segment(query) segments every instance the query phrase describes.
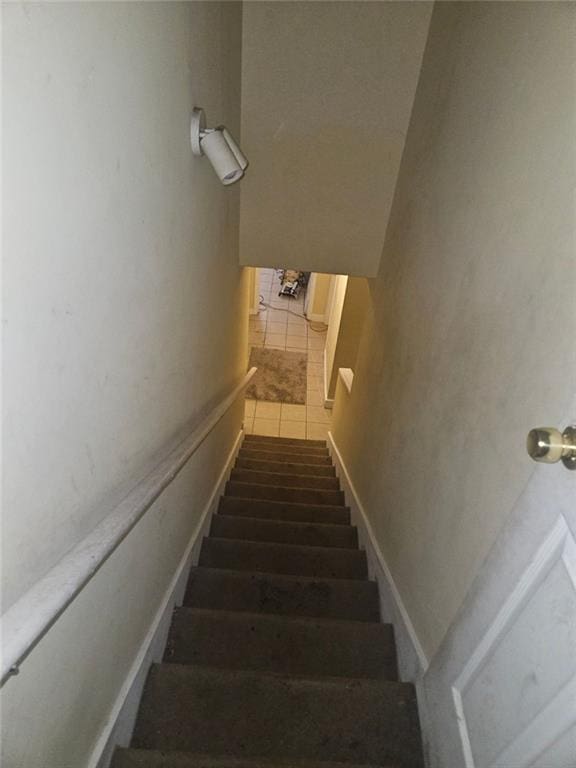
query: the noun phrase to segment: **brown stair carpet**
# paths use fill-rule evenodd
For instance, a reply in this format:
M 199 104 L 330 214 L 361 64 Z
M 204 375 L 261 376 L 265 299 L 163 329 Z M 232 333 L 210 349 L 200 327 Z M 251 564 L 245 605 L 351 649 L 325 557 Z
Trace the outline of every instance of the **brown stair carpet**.
M 130 749 L 117 749 L 111 768 L 423 768 L 422 748 L 414 686 L 399 681 L 392 625 L 379 623 L 377 583 L 369 580 L 365 553 L 358 548 L 358 538 L 324 441 L 246 436 L 210 529 L 203 542 L 198 566 L 192 569 L 183 605 L 175 610 L 163 663 L 151 667 L 141 703 Z

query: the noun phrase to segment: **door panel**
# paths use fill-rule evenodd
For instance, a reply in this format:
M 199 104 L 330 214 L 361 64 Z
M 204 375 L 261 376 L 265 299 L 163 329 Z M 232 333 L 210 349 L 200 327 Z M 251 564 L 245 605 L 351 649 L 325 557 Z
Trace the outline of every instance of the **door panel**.
M 544 726 L 544 720 L 535 728 L 538 718 L 544 718 L 546 709 L 554 710 L 554 700 L 561 696 L 568 677 L 576 680 L 576 632 L 568 617 L 576 617 L 576 542 L 561 515 L 552 531 L 486 633 L 453 687 L 455 706 L 462 717 L 460 725 L 462 741 L 467 754 L 467 767 L 488 768 L 493 765 L 530 766 L 530 755 L 539 754 L 576 719 L 576 697 L 572 709 L 567 709 Z
M 538 465 L 474 584 L 457 619 L 422 681 L 431 737 L 428 746 L 430 765 L 445 768 L 462 765 L 466 768 L 576 768 L 576 474 L 559 465 Z M 567 423 L 575 423 L 575 406 Z

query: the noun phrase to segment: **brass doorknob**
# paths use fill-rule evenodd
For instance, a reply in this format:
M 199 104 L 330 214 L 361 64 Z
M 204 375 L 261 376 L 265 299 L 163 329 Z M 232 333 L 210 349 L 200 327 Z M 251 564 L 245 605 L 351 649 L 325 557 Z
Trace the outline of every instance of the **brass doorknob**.
M 563 433 L 552 427 L 541 427 L 530 430 L 527 437 L 527 450 L 530 457 L 536 461 L 546 463 L 555 463 L 561 460 L 567 469 L 576 469 L 576 426 L 568 426 Z

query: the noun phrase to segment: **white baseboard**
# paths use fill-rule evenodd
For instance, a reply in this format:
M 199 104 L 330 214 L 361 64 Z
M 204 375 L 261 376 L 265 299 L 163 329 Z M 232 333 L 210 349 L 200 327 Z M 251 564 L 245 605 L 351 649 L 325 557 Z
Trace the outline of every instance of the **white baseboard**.
M 129 746 L 145 681 L 151 664 L 162 660 L 170 626 L 174 607 L 182 604 L 191 566 L 197 563 L 203 538 L 209 529 L 212 516 L 215 511 L 240 447 L 244 433 L 241 429 L 237 437 L 211 493 L 179 564 L 159 606 L 153 620 L 122 686 L 106 723 L 88 761 L 87 768 L 108 768 L 116 746 Z
M 345 464 L 332 435 L 329 430 L 328 435 L 328 446 L 344 491 L 347 503 L 350 507 L 353 523 L 358 527 L 359 539 L 366 551 L 370 576 L 378 582 L 381 614 L 381 619 L 394 625 L 400 675 L 401 680 L 415 682 L 421 680 L 429 665 L 429 661 L 422 647 L 386 560 L 377 540 L 366 512 L 353 484 Z

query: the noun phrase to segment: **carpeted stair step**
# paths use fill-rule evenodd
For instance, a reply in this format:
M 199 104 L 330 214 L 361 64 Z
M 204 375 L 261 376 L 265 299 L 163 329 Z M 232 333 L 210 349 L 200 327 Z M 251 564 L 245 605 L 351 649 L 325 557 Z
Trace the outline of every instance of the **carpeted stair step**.
M 217 514 L 212 517 L 210 535 L 219 538 L 235 539 L 328 547 L 357 548 L 358 540 L 356 528 L 348 525 L 335 525 L 320 523 L 300 523 Z
M 239 452 L 238 457 L 255 460 L 272 461 L 286 463 L 298 463 L 312 465 L 332 466 L 332 461 L 329 455 L 320 455 L 294 452 L 288 453 L 279 448 L 276 450 L 264 450 L 260 445 L 253 447 L 242 447 Z
M 300 444 L 295 443 L 281 442 L 248 441 L 242 443 L 241 450 L 256 450 L 260 452 L 267 452 L 300 455 L 313 455 L 325 457 L 329 456 L 329 452 L 325 442 L 321 445 L 308 445 L 304 442 Z
M 379 605 L 377 582 L 369 581 L 302 577 L 196 567 L 191 570 L 183 605 L 190 607 L 256 613 L 324 618 L 375 622 L 379 622 Z
M 284 474 L 291 474 L 321 476 L 326 477 L 336 477 L 336 472 L 334 466 L 324 465 L 317 465 L 299 464 L 286 462 L 264 461 L 249 459 L 238 457 L 235 464 L 235 468 Z
M 260 440 L 248 441 L 243 442 L 241 448 L 249 450 L 257 450 L 261 452 L 267 452 L 300 455 L 321 456 L 325 457 L 330 455 L 325 442 L 320 445 L 310 445 L 307 440 L 300 443 L 287 441 L 282 439 L 282 442 L 268 442 Z
M 283 761 L 263 759 L 249 759 L 204 755 L 188 752 L 128 749 L 121 748 L 116 750 L 111 768 L 398 768 L 398 765 L 375 766 L 336 762 L 297 760 Z
M 246 445 L 250 443 L 261 443 L 275 445 L 293 445 L 305 447 L 315 447 L 326 448 L 326 440 L 317 440 L 297 438 L 291 438 L 259 435 L 255 434 L 245 435 L 243 443 Z
M 246 669 L 314 677 L 318 676 L 369 678 L 398 680 L 392 626 L 388 624 L 290 617 L 211 610 L 181 608 L 176 610 L 170 631 L 164 661 L 172 663 L 191 664 L 230 669 Z
M 347 525 L 350 523 L 350 513 L 348 507 L 337 505 L 315 505 L 227 496 L 222 496 L 219 503 L 219 513 L 228 515 L 241 516 L 265 519 L 272 519 L 296 522 L 312 522 Z
M 246 498 L 256 498 L 305 504 L 322 505 L 344 505 L 344 492 L 337 490 L 328 490 L 304 488 L 277 486 L 268 486 L 263 484 L 228 481 L 226 484 L 225 495 Z
M 415 693 L 411 684 L 397 682 L 334 678 L 310 679 L 244 671 L 232 671 L 173 664 L 152 665 L 146 684 L 134 732 L 132 746 L 143 749 L 197 751 L 232 756 L 341 761 L 361 763 L 397 763 L 400 768 L 419 768 L 423 765 Z
M 200 554 L 199 565 L 204 567 L 272 573 L 318 577 L 350 579 L 367 579 L 367 564 L 365 552 L 357 549 L 307 546 L 264 542 L 257 542 L 206 537 L 203 542 Z
M 245 483 L 253 483 L 278 486 L 289 486 L 299 488 L 306 488 L 336 490 L 340 490 L 339 480 L 335 477 L 321 477 L 309 475 L 290 474 L 282 473 L 274 473 L 266 471 L 257 471 L 238 468 L 234 468 L 231 473 L 230 480 Z

